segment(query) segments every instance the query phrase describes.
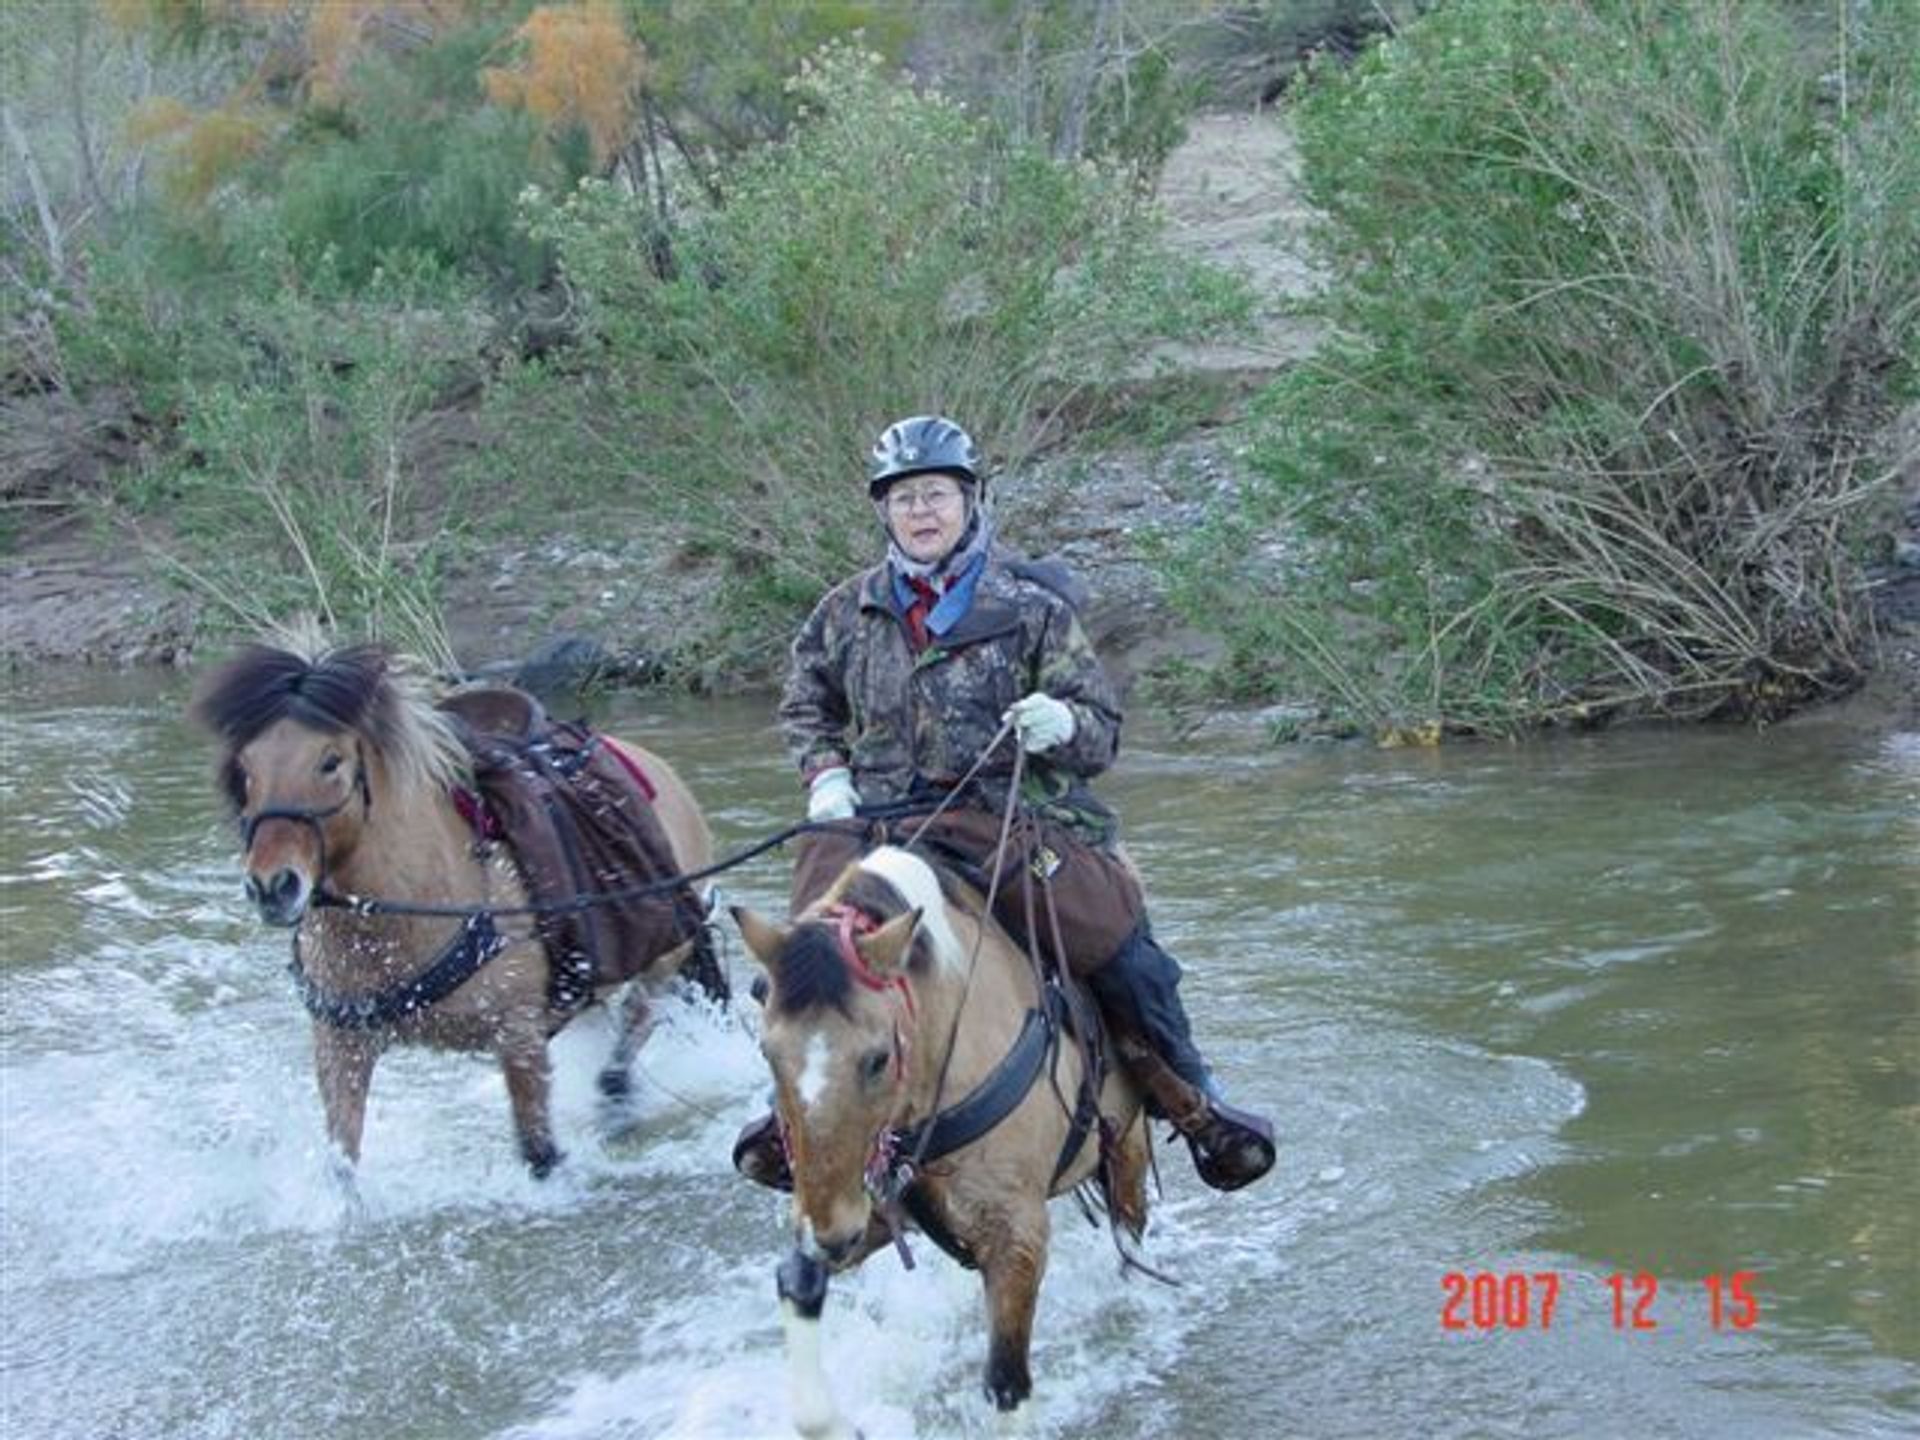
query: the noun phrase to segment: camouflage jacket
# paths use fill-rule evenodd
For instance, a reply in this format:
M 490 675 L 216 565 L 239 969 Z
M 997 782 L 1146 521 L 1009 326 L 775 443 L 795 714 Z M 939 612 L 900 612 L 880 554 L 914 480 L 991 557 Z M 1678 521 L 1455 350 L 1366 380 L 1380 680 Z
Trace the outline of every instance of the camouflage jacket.
M 849 764 L 864 805 L 884 804 L 956 782 L 967 773 L 1002 727 L 1002 714 L 1014 701 L 1041 690 L 1072 706 L 1076 726 L 1069 742 L 1028 759 L 1023 794 L 1029 805 L 1096 845 L 1111 844 L 1117 828 L 1113 815 L 1084 783 L 1110 766 L 1117 750 L 1122 719 L 1113 689 L 1075 613 L 1080 589 L 1063 565 L 1030 562 L 996 547 L 990 551 L 967 614 L 929 649 L 915 655 L 891 593 L 889 569 L 883 564 L 845 581 L 825 596 L 798 634 L 777 718 L 792 756 L 805 777 L 834 765 Z M 1010 735 L 976 776 L 972 801 L 990 809 L 1002 808 L 1016 750 Z

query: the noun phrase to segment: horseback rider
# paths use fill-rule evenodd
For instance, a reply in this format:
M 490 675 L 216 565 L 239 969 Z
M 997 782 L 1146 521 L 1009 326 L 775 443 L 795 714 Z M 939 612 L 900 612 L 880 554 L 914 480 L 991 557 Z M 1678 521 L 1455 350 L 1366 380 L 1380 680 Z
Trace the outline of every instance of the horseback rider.
M 1178 991 L 1180 966 L 1153 938 L 1137 878 L 1116 847 L 1117 820 L 1086 783 L 1113 763 L 1122 719 L 1113 689 L 1076 615 L 1082 591 L 1063 565 L 1025 560 L 996 541 L 979 450 L 965 430 L 944 416 L 915 416 L 886 427 L 871 451 L 868 492 L 887 539 L 886 559 L 828 592 L 797 635 L 777 719 L 808 790 L 808 819 L 839 823 L 803 839 L 793 881 L 792 908 L 798 914 L 885 830 L 861 816 L 942 809 L 925 834 L 932 848 L 978 876 L 994 864 L 1015 758 L 1012 745 L 993 745 L 1008 724 L 1024 756 L 1020 801 L 1033 821 L 1017 866 L 1003 863 L 995 917 L 1018 939 L 1029 941 L 1026 873 L 1045 882 L 1068 967 L 1096 995 L 1122 1061 L 1146 1093 L 1149 1111 L 1169 1120 L 1187 1141 L 1202 1179 L 1217 1189 L 1236 1189 L 1267 1174 L 1276 1156 L 1270 1122 L 1230 1105 L 1195 1044 Z M 735 1145 L 735 1165 L 749 1178 L 783 1189 L 791 1180 L 772 1116 L 749 1123 Z M 1044 949 L 1055 927 L 1037 918 Z

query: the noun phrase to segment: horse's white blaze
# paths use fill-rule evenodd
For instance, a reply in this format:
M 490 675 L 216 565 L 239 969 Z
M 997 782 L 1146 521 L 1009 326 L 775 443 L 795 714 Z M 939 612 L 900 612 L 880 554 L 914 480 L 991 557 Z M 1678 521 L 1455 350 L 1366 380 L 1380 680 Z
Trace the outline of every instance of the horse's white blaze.
M 937 963 L 944 968 L 958 968 L 965 964 L 961 946 L 947 918 L 946 904 L 936 874 L 923 860 L 898 847 L 880 847 L 861 860 L 862 867 L 888 881 L 910 907 L 921 910 L 920 930 L 927 935 Z
M 830 1075 L 831 1049 L 824 1035 L 816 1033 L 809 1038 L 801 1073 L 795 1086 L 802 1105 L 810 1108 L 817 1104 L 825 1092 Z

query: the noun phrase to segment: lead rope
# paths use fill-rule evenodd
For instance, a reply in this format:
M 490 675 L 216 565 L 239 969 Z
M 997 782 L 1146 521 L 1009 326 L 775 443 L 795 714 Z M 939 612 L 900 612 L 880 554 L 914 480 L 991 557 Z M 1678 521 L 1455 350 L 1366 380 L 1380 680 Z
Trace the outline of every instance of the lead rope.
M 704 869 L 668 879 L 672 882 L 685 882 L 721 873 L 801 834 L 823 827 L 814 822 L 802 822 Z M 936 817 L 954 803 L 1014 728 L 1010 720 L 999 729 L 964 776 L 916 828 L 906 844 L 913 846 Z M 906 1268 L 913 1269 L 913 1259 L 905 1244 L 902 1226 L 898 1223 L 901 1195 L 908 1181 L 891 1178 L 881 1190 L 882 1211 Z M 680 1093 L 651 1073 L 637 1055 L 632 1063 L 641 1078 L 682 1105 L 712 1118 L 719 1112 Z M 466 907 L 414 907 L 350 898 L 349 905 L 364 912 L 377 908 L 388 913 L 410 910 L 442 913 Z M 932 1114 L 937 1114 L 958 1024 L 958 1011 L 936 1086 Z M 1024 765 L 1024 751 L 1017 749 L 1008 801 L 1009 818 L 1017 798 Z M 996 883 L 1008 832 L 1005 823 L 995 855 Z M 905 1166 L 917 1168 L 932 1127 Z M 661 889 L 667 882 L 657 882 L 652 886 L 635 887 L 634 893 Z M 970 986 L 979 939 L 969 962 L 967 982 Z M 602 902 L 622 892 L 607 892 L 588 898 Z M 496 914 L 515 913 L 520 907 L 497 908 Z M 736 1012 L 735 1021 L 747 1029 L 744 1018 Z M 990 885 L 987 911 L 991 912 L 993 889 Z M 525 907 L 526 913 L 538 913 L 543 907 Z M 966 992 L 963 988 L 961 1006 L 964 1010 Z
M 1008 840 L 1018 799 L 1026 755 L 1024 748 L 1016 747 L 1007 800 L 994 853 L 993 870 L 985 899 L 983 920 L 991 920 L 1000 882 Z M 933 1096 L 931 1114 L 937 1114 L 979 954 L 986 932 L 984 923 L 976 928 L 976 939 L 969 955 L 967 974 L 951 1024 Z M 1013 729 L 1009 721 L 995 737 L 974 767 L 976 772 L 988 756 Z M 932 1127 L 928 1126 L 908 1163 L 917 1166 L 931 1138 Z M 933 818 L 940 812 L 936 810 L 916 830 L 908 845 L 914 844 Z M 941 808 L 967 783 L 964 778 Z
M 984 923 L 978 926 L 959 1000 L 949 1030 L 928 1112 L 928 1119 L 911 1156 L 896 1160 L 893 1153 L 895 1129 L 885 1132 L 867 1185 L 905 1270 L 916 1266 L 905 1236 L 908 1229 L 902 1199 L 916 1177 L 935 1130 L 930 1118 L 937 1116 L 960 1026 L 986 931 Z M 991 918 L 1025 766 L 1025 750 L 1017 745 L 986 898 L 983 922 Z M 907 842 L 908 849 L 915 845 L 933 821 L 952 804 L 1014 728 L 1011 721 L 1005 722 L 963 777 L 913 831 Z

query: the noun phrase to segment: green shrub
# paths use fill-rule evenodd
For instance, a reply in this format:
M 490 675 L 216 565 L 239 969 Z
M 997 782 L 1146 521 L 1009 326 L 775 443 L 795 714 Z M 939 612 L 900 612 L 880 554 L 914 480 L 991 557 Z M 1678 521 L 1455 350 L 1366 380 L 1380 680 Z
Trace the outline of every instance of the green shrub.
M 1276 386 L 1265 407 L 1254 486 L 1192 542 L 1175 568 L 1182 602 L 1226 631 L 1235 668 L 1383 726 L 1434 722 L 1486 730 L 1625 712 L 1768 715 L 1855 684 L 1872 656 L 1855 568 L 1861 532 L 1898 467 L 1883 451 L 1891 403 L 1920 376 L 1920 83 L 1920 8 L 1904 0 L 1813 13 L 1788 5 L 1457 0 L 1309 87 L 1297 111 L 1303 161 L 1333 282 L 1322 307 L 1335 336 L 1311 367 Z
M 550 259 L 517 225 L 516 202 L 529 183 L 568 184 L 587 169 L 591 157 L 583 133 L 546 145 L 528 114 L 487 103 L 477 76 L 507 31 L 505 24 L 466 26 L 415 53 L 396 58 L 375 52 L 358 61 L 337 107 L 304 115 L 259 179 L 294 256 L 307 263 L 330 253 L 333 272 L 346 284 L 361 284 L 378 268 L 424 257 L 442 268 L 521 287 L 540 279 Z
M 966 422 L 999 464 L 1017 464 L 1075 397 L 1122 374 L 1154 338 L 1220 325 L 1245 312 L 1247 296 L 1231 282 L 1174 264 L 1155 247 L 1150 216 L 1122 178 L 1010 144 L 958 103 L 904 86 L 873 57 L 831 46 L 800 77 L 804 120 L 787 140 L 757 153 L 727 176 L 719 206 L 689 198 L 670 276 L 657 275 L 634 198 L 595 182 L 533 212 L 535 235 L 554 244 L 596 349 L 568 362 L 587 373 L 581 382 L 531 372 L 506 396 L 502 432 L 538 438 L 538 453 L 508 452 L 507 464 L 563 471 L 579 495 L 596 490 L 650 527 L 668 527 L 691 549 L 726 560 L 737 576 L 713 632 L 685 648 L 725 656 L 728 667 L 761 665 L 783 646 L 797 612 L 874 548 L 874 518 L 865 498 L 861 460 L 877 429 L 899 415 L 940 410 Z
M 156 534 L 154 557 L 170 574 L 209 601 L 217 624 L 256 633 L 305 612 L 330 629 L 385 637 L 427 656 L 451 662 L 437 599 L 440 570 L 458 537 L 459 495 L 417 463 L 411 426 L 453 376 L 470 373 L 485 327 L 484 316 L 457 285 L 428 265 L 377 273 L 351 293 L 324 264 L 307 273 L 283 262 L 273 283 L 227 291 L 215 327 L 228 335 L 220 363 L 187 371 L 173 385 L 179 429 L 172 447 L 151 466 L 121 475 L 115 501 L 121 519 L 138 535 Z

